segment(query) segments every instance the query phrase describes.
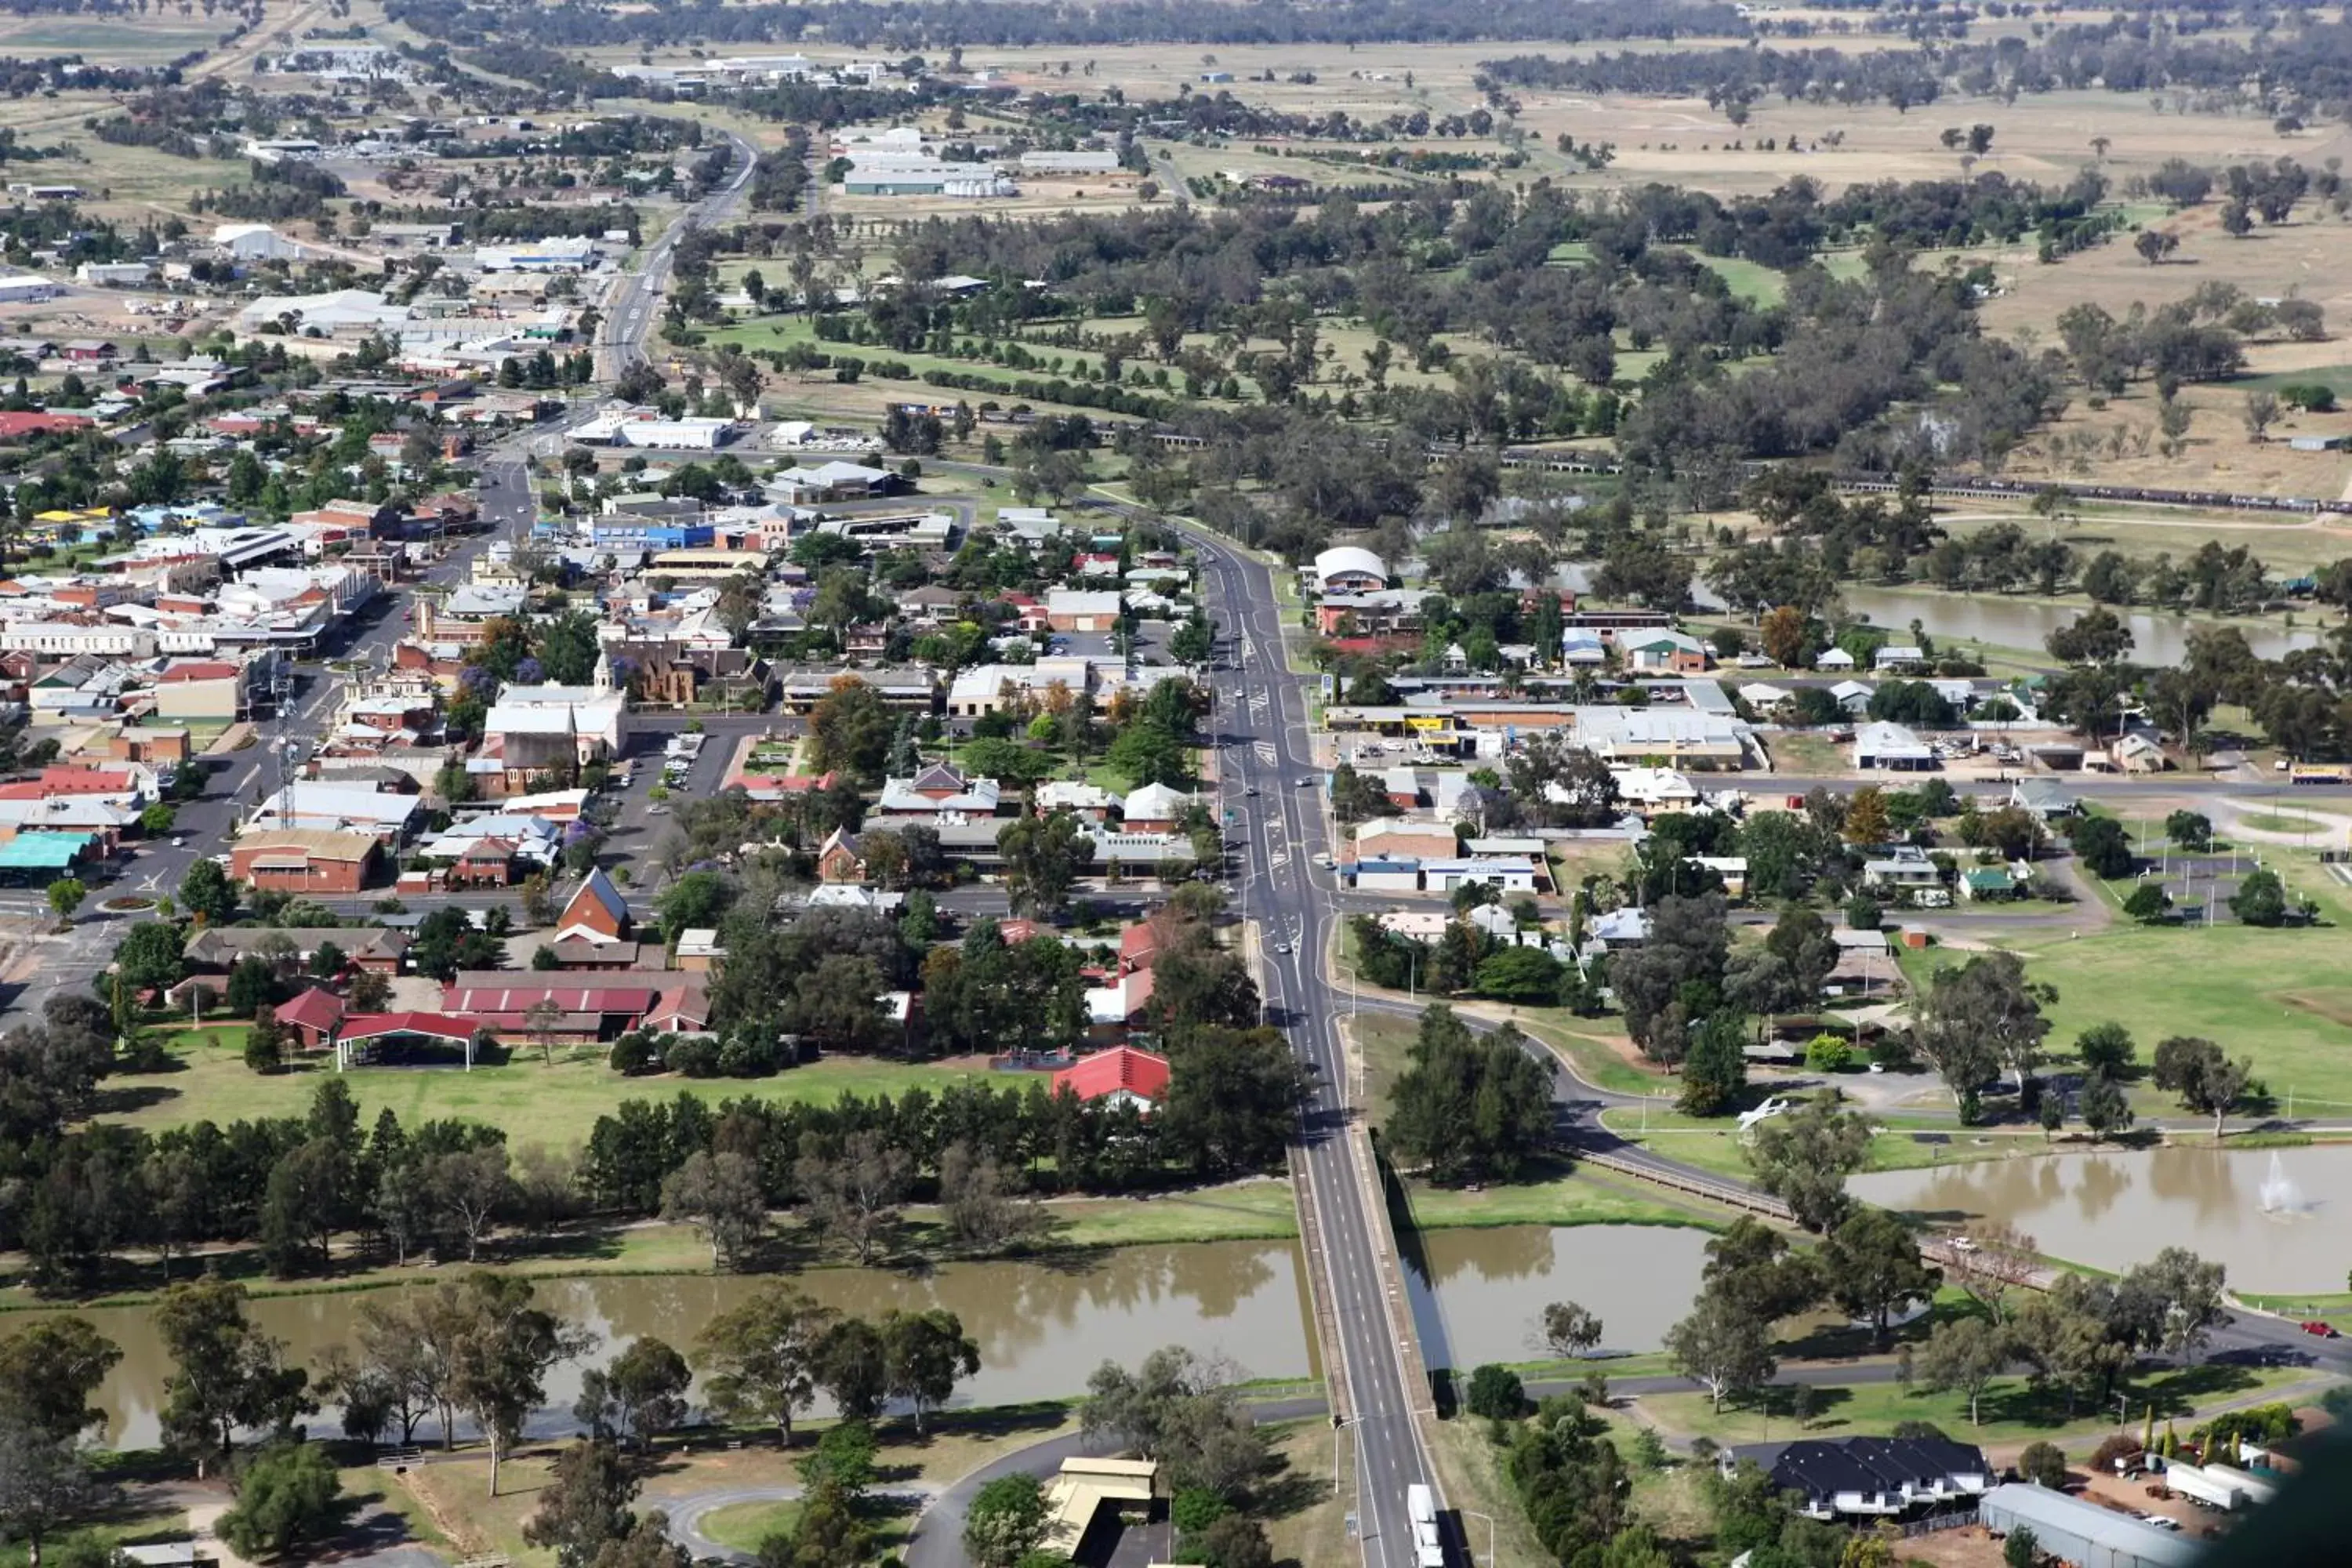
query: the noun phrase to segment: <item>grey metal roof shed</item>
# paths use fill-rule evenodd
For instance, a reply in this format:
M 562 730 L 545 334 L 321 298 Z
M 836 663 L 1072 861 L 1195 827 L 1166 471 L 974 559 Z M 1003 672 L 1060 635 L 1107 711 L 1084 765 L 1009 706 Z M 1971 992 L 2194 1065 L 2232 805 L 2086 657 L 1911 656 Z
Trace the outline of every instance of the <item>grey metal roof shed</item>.
M 1988 1491 L 1980 1501 L 1980 1520 L 1989 1531 L 2006 1536 L 2021 1525 L 2032 1530 L 2042 1552 L 2084 1568 L 2184 1568 L 2200 1556 L 2203 1542 L 2155 1528 L 2121 1513 L 2038 1485 L 2010 1482 Z

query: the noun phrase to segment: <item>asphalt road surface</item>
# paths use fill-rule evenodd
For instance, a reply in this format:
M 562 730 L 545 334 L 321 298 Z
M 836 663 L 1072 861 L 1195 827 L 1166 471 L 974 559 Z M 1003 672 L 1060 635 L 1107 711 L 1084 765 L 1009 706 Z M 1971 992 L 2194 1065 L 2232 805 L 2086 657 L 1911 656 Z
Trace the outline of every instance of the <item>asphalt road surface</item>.
M 639 270 L 624 277 L 611 297 L 604 322 L 598 373 L 604 381 L 617 380 L 624 371 L 646 359 L 645 346 L 657 318 L 676 245 L 690 228 L 721 224 L 732 216 L 751 181 L 757 154 L 750 143 L 731 132 L 720 133 L 735 151 L 740 161 L 724 183 L 698 203 L 681 212 L 649 249 Z
M 1412 1412 L 1426 1391 L 1409 1385 L 1402 1344 L 1412 1330 L 1409 1307 L 1384 1289 L 1370 1197 L 1380 1191 L 1377 1173 L 1360 1169 L 1357 1142 L 1347 1137 L 1346 1072 L 1336 1025 L 1339 1005 L 1321 965 L 1336 909 L 1313 873 L 1313 856 L 1328 849 L 1319 772 L 1310 749 L 1304 689 L 1285 663 L 1280 613 L 1268 569 L 1218 542 L 1200 542 L 1204 588 L 1218 614 L 1225 668 L 1218 671 L 1221 809 L 1232 811 L 1247 841 L 1240 847 L 1239 912 L 1260 932 L 1258 958 L 1269 1018 L 1284 1026 L 1314 1077 L 1305 1117 L 1302 1153 L 1315 1210 L 1355 1436 L 1358 1523 L 1365 1563 L 1385 1568 L 1412 1568 L 1415 1552 L 1405 1504 L 1408 1486 L 1424 1482 L 1443 1496 Z

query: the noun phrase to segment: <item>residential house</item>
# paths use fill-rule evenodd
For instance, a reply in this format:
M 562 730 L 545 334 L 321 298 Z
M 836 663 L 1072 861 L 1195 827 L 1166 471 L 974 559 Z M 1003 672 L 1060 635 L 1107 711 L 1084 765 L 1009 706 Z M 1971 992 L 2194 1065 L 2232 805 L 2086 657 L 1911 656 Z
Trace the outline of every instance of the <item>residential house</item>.
M 1936 752 L 1907 727 L 1892 721 L 1881 721 L 1864 725 L 1857 732 L 1853 746 L 1854 766 L 1863 770 L 1913 771 L 1931 771 L 1937 766 Z
M 1819 1520 L 1861 1520 L 1897 1516 L 1939 1505 L 1968 1502 L 1986 1493 L 1999 1479 L 1979 1447 L 1943 1438 L 1852 1437 L 1735 1446 L 1723 1450 L 1718 1460 L 1727 1476 L 1744 1463 L 1752 1463 L 1769 1478 L 1776 1493 L 1795 1495 L 1800 1511 Z
M 1618 638 L 1618 647 L 1629 668 L 1637 673 L 1670 673 L 1679 675 L 1704 675 L 1708 666 L 1706 646 L 1685 633 L 1662 628 L 1630 633 Z
M 336 1031 L 345 1014 L 345 1002 L 338 994 L 320 986 L 312 986 L 276 1009 L 277 1022 L 291 1033 L 299 1050 L 319 1051 L 332 1048 Z
M 1866 858 L 1864 868 L 1865 885 L 1874 888 L 1906 890 L 1937 889 L 1942 885 L 1941 868 L 1925 851 L 1911 846 L 1900 846 L 1888 856 Z
M 2039 778 L 2021 778 L 2012 784 L 2009 804 L 2021 807 L 2045 824 L 2056 818 L 2076 815 L 2084 809 L 2081 798 L 2056 780 Z
M 1886 645 L 1874 650 L 1872 660 L 1874 671 L 1880 674 L 1914 674 L 1926 669 L 1929 663 L 1928 656 L 1916 645 Z
M 1083 1101 L 1105 1103 L 1113 1108 L 1131 1106 L 1148 1112 L 1165 1101 L 1172 1076 L 1168 1058 L 1123 1044 L 1090 1055 L 1052 1075 L 1051 1092 L 1058 1094 L 1066 1090 Z
M 2121 735 L 2108 748 L 2108 759 L 2123 772 L 2135 773 L 2165 772 L 2168 764 L 2164 750 L 2156 738 L 2142 731 L 2129 731 Z
M 1857 668 L 1857 662 L 1853 656 L 1842 647 L 1831 647 L 1821 652 L 1813 661 L 1815 669 L 1827 672 L 1851 672 Z

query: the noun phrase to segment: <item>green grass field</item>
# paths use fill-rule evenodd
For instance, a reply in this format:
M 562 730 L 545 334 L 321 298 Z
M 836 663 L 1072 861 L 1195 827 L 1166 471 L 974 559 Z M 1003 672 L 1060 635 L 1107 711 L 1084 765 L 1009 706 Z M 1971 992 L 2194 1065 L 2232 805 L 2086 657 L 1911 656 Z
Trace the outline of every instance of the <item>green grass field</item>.
M 1421 1229 L 1486 1227 L 1513 1225 L 1572 1226 L 1593 1224 L 1653 1225 L 1711 1229 L 1730 1223 L 1733 1212 L 1713 1205 L 1654 1196 L 1638 1187 L 1582 1170 L 1540 1181 L 1472 1190 L 1433 1187 L 1416 1179 L 1405 1184 L 1414 1225 Z
M 846 1093 L 897 1095 L 919 1087 L 933 1090 L 988 1076 L 975 1068 L 835 1058 L 762 1079 L 687 1079 L 667 1075 L 626 1079 L 610 1070 L 600 1058 L 558 1058 L 551 1066 L 522 1049 L 494 1068 L 357 1068 L 343 1074 L 369 1123 L 387 1106 L 408 1126 L 436 1118 L 461 1118 L 500 1125 L 516 1147 L 535 1142 L 569 1146 L 584 1139 L 597 1118 L 628 1099 L 667 1099 L 683 1091 L 710 1102 L 737 1098 L 826 1103 Z M 100 1096 L 100 1117 L 155 1130 L 206 1119 L 224 1125 L 241 1119 L 301 1114 L 332 1065 L 304 1062 L 278 1075 L 257 1075 L 241 1059 L 245 1025 L 183 1031 L 170 1042 L 177 1067 L 165 1072 L 110 1078 Z M 995 1080 L 1009 1085 L 1026 1080 L 1009 1077 Z
M 1734 296 L 1745 300 L 1766 306 L 1778 304 L 1786 293 L 1786 278 L 1780 271 L 1744 258 L 1694 254 L 1694 258 L 1725 280 Z
M 2160 1039 L 2178 1035 L 2210 1037 L 2233 1056 L 2247 1055 L 2274 1096 L 2294 1090 L 2299 1106 L 2352 1108 L 2352 984 L 2344 981 L 2346 891 L 2322 873 L 2314 858 L 2290 849 L 2264 853 L 2294 891 L 2318 900 L 2324 915 L 2316 927 L 2266 930 L 2227 924 L 2195 928 L 2117 926 L 2072 941 L 2064 929 L 2017 933 L 2000 942 L 2026 957 L 2029 978 L 2055 986 L 2059 1000 L 2048 1008 L 2051 1048 L 2063 1054 L 2082 1030 L 2112 1020 L 2133 1031 L 2144 1064 Z M 1936 966 L 1960 962 L 1966 955 L 1932 950 L 1899 954 L 1912 984 L 1924 986 Z
M 2087 1436 L 2113 1429 L 2113 1415 L 2078 1405 L 2071 1414 L 2054 1390 L 2037 1389 L 2021 1377 L 1998 1378 L 1979 1402 L 1980 1424 L 1970 1425 L 1967 1399 L 1958 1394 L 1907 1391 L 1894 1382 L 1815 1387 L 1811 1432 L 1832 1436 L 1886 1434 L 1906 1419 L 1930 1421 L 1957 1439 L 1982 1444 L 2017 1441 L 2071 1433 Z M 2253 1368 L 2208 1363 L 2165 1371 L 2132 1383 L 2129 1400 L 2136 1415 L 2152 1403 L 2159 1417 L 2185 1418 L 2217 1405 L 2315 1380 L 2311 1370 L 2293 1368 Z M 1685 1435 L 1705 1435 L 1725 1444 L 1797 1436 L 1790 1385 L 1770 1387 L 1759 1401 L 1714 1412 L 1705 1392 L 1643 1396 L 1642 1403 L 1669 1429 Z
M 1731 1126 L 1723 1121 L 1698 1122 L 1652 1108 L 1645 1132 L 1640 1110 L 1612 1110 L 1603 1113 L 1602 1121 L 1612 1131 L 1676 1162 L 1732 1179 L 1746 1181 L 1751 1173 Z M 2045 1141 L 2039 1135 L 1990 1139 L 1980 1144 L 1963 1141 L 1941 1144 L 1922 1144 L 1903 1130 L 1882 1130 L 1874 1134 L 1864 1171 L 1884 1171 L 1965 1163 L 2014 1154 L 2046 1153 Z
M 713 1542 L 741 1552 L 757 1552 L 761 1543 L 772 1535 L 789 1533 L 799 1515 L 802 1505 L 793 1501 L 746 1502 L 716 1510 L 701 1518 L 700 1531 Z

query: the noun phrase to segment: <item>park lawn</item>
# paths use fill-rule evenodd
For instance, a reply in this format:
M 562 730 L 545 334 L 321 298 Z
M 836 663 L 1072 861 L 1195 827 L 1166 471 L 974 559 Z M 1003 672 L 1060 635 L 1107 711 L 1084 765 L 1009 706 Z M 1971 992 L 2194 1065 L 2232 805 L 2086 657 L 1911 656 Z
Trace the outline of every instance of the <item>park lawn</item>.
M 2340 982 L 2345 948 L 2343 889 L 2324 888 L 2315 870 L 2292 852 L 2268 858 L 2296 891 L 2321 900 L 2324 922 L 2317 927 L 2264 930 L 2223 923 L 2208 928 L 2118 926 L 2073 941 L 2062 931 L 2020 933 L 1999 943 L 2025 956 L 2029 978 L 2055 986 L 2059 1000 L 2048 1008 L 2051 1047 L 2063 1055 L 2081 1032 L 2100 1022 L 2117 1022 L 2133 1032 L 2144 1065 L 2160 1040 L 2177 1035 L 2210 1037 L 2232 1056 L 2248 1056 L 2273 1095 L 2326 1110 L 2352 1109 L 2352 988 Z M 1936 967 L 1961 958 L 1961 954 L 1903 952 L 1899 959 L 1914 986 L 1926 984 Z
M 1296 1201 L 1289 1182 L 1277 1178 L 1263 1178 L 1154 1196 L 1058 1201 L 1046 1205 L 1056 1224 L 1052 1241 L 1065 1247 L 1125 1246 L 1213 1240 L 1284 1239 L 1297 1235 Z
M 535 1142 L 565 1147 L 584 1141 L 597 1119 L 626 1100 L 667 1100 L 682 1092 L 710 1102 L 738 1099 L 828 1104 L 845 1094 L 896 1096 L 919 1087 L 935 1093 L 951 1085 L 982 1080 L 988 1075 L 974 1066 L 835 1057 L 761 1079 L 688 1079 L 667 1074 L 629 1079 L 613 1072 L 600 1058 L 560 1058 L 551 1065 L 519 1048 L 506 1063 L 473 1068 L 355 1068 L 341 1075 L 360 1105 L 364 1125 L 388 1106 L 410 1127 L 438 1118 L 461 1118 L 499 1126 L 517 1147 Z M 207 1119 L 224 1126 L 238 1120 L 301 1114 L 332 1068 L 306 1061 L 280 1073 L 261 1076 L 246 1067 L 241 1057 L 245 1025 L 175 1034 L 168 1043 L 178 1066 L 165 1072 L 110 1078 L 100 1095 L 100 1117 L 156 1131 Z
M 2111 1427 L 2113 1415 L 2078 1404 L 2070 1416 L 2056 1391 L 2033 1388 L 2024 1377 L 1998 1378 L 1980 1400 L 1981 1424 L 1970 1425 L 1967 1399 L 1960 1394 L 1907 1390 L 1894 1383 L 1815 1386 L 1811 1430 L 1830 1436 L 1890 1434 L 1895 1425 L 1907 1420 L 1930 1421 L 1958 1440 L 1985 1444 L 2020 1441 L 2070 1433 L 2086 1436 Z M 2210 1363 L 2166 1370 L 2133 1383 L 2129 1399 L 2136 1413 L 2153 1404 L 2158 1416 L 2185 1419 L 2210 1407 L 2315 1379 L 2309 1368 L 2255 1368 Z M 1705 1435 L 1722 1444 L 1763 1441 L 1772 1430 L 1784 1439 L 1795 1436 L 1791 1400 L 1795 1385 L 1775 1384 L 1763 1391 L 1763 1398 L 1716 1411 L 1704 1391 L 1643 1396 L 1642 1402 L 1664 1426 L 1686 1436 Z
M 1639 1109 L 1615 1108 L 1602 1112 L 1602 1123 L 1612 1131 L 1665 1157 L 1711 1173 L 1745 1183 L 1753 1174 L 1732 1127 L 1720 1121 L 1702 1121 L 1654 1107 L 1649 1110 L 1646 1131 Z M 2041 1135 L 1992 1138 L 1980 1143 L 1957 1141 L 1971 1136 L 1967 1130 L 1952 1130 L 1953 1142 L 1920 1143 L 1906 1130 L 1880 1128 L 1874 1131 L 1864 1171 L 1887 1171 L 2050 1152 Z
M 1420 1229 L 1472 1228 L 1517 1225 L 1573 1226 L 1594 1224 L 1648 1225 L 1714 1229 L 1736 1217 L 1730 1209 L 1698 1200 L 1669 1199 L 1581 1169 L 1538 1182 L 1511 1184 L 1491 1184 L 1477 1190 L 1433 1186 L 1418 1179 L 1408 1179 L 1404 1185 L 1414 1225 Z
M 763 1542 L 772 1535 L 790 1533 L 802 1510 L 798 1501 L 779 1500 L 737 1504 L 710 1511 L 700 1519 L 699 1532 L 719 1544 L 742 1552 L 756 1553 Z

